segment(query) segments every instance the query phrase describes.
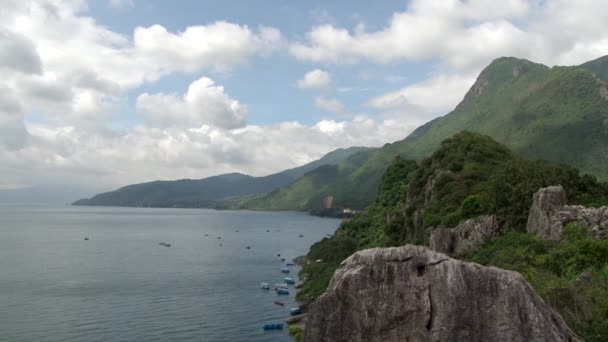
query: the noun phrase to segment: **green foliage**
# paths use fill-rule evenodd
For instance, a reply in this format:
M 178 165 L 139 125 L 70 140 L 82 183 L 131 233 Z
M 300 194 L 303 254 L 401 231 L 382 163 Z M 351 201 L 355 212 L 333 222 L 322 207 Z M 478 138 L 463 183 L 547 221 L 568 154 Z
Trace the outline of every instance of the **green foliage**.
M 289 325 L 288 329 L 289 335 L 293 336 L 296 341 L 296 342 L 300 342 L 302 340 L 303 336 L 303 329 L 297 326 L 293 325 Z
M 593 237 L 588 227 L 579 223 L 573 222 L 566 225 L 564 229 L 563 235 L 565 240 L 570 241 L 574 241 Z
M 302 266 L 301 277 L 305 279 L 304 286 L 297 292 L 297 300 L 304 301 L 315 298 L 324 292 L 335 270 L 342 261 L 357 250 L 357 241 L 351 238 L 324 238 L 324 239 L 312 245 L 307 257 L 307 263 Z
M 479 250 L 463 257 L 466 260 L 520 272 L 548 304 L 556 309 L 576 333 L 587 341 L 608 341 L 608 269 L 608 241 L 590 238 L 585 231 L 585 227 L 578 225 L 571 225 L 566 229 L 568 238 L 558 243 L 539 240 L 530 234 L 514 232 L 486 241 Z M 588 276 L 582 276 L 584 271 Z

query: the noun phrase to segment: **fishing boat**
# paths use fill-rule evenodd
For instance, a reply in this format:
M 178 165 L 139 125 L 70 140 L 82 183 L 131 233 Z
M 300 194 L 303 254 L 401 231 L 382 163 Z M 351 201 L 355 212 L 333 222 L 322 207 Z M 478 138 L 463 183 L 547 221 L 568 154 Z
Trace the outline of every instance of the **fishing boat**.
M 277 288 L 276 290 L 277 294 L 282 295 L 289 295 L 289 290 L 286 288 Z
M 282 269 L 281 267 L 281 272 L 284 273 L 290 273 L 290 272 L 289 268 L 283 267 Z
M 285 283 L 291 285 L 295 284 L 295 280 L 294 279 L 289 277 L 285 277 L 284 280 Z
M 269 290 L 270 288 L 269 284 L 267 282 L 264 282 L 260 283 L 260 288 L 265 290 Z
M 274 304 L 281 306 L 284 306 L 285 304 L 283 302 L 279 301 L 274 301 Z
M 281 323 L 271 323 L 269 324 L 265 324 L 263 327 L 264 330 L 282 330 L 283 328 L 283 324 Z

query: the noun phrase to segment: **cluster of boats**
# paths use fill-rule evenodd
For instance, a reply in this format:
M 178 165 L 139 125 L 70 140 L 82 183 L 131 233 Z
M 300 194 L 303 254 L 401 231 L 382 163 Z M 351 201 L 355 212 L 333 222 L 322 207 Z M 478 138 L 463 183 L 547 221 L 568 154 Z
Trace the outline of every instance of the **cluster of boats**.
M 290 295 L 289 285 L 295 285 L 295 280 L 290 277 L 284 277 L 282 283 L 276 283 L 273 287 L 267 282 L 260 282 L 260 288 L 264 290 L 275 290 L 278 295 Z M 263 325 L 264 330 L 279 330 L 283 329 L 283 323 L 271 323 Z M 298 307 L 290 309 L 290 316 L 296 316 L 302 314 L 302 310 Z M 289 267 L 283 267 L 279 270 L 283 273 L 290 273 Z M 285 303 L 280 301 L 274 301 L 274 304 L 281 306 L 285 306 Z M 291 261 L 286 263 L 285 262 L 285 266 L 295 266 L 295 262 Z M 281 258 L 281 261 L 285 261 L 285 258 Z M 276 255 L 280 258 L 280 253 Z

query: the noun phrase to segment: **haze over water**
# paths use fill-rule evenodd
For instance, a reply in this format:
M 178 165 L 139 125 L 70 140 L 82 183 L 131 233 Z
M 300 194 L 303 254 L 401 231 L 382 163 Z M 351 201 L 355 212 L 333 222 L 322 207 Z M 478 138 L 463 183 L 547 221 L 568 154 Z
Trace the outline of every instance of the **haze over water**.
M 339 220 L 312 217 L 305 214 L 288 212 L 272 213 L 265 212 L 124 208 L 68 207 L 50 208 L 0 207 L 0 328 L 2 341 L 165 341 L 186 340 L 209 341 L 293 341 L 285 332 L 266 332 L 261 329 L 264 323 L 284 321 L 295 302 L 293 290 L 288 297 L 259 289 L 259 282 L 279 283 L 285 275 L 279 272 L 282 265 L 277 253 L 289 259 L 306 253 L 310 245 L 336 229 Z M 285 308 L 272 304 L 276 299 L 286 302 Z M 294 266 L 289 276 L 297 277 L 298 268 Z M 159 242 L 171 243 L 171 248 L 160 246 Z

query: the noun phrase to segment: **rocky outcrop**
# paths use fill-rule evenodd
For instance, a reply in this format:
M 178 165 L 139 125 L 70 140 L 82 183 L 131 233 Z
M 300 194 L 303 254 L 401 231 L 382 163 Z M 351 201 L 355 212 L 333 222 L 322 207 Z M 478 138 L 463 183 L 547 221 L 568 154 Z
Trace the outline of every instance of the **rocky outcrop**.
M 596 208 L 588 208 L 581 206 L 566 205 L 567 201 L 566 192 L 562 186 L 552 186 L 540 189 L 533 197 L 533 203 L 530 211 L 526 228 L 528 232 L 538 235 L 540 238 L 550 240 L 562 240 L 564 228 L 567 224 L 574 222 L 588 226 L 595 238 L 602 239 L 608 238 L 608 207 Z
M 445 228 L 437 228 L 432 230 L 430 234 L 429 247 L 435 251 L 448 254 L 459 255 L 474 250 L 483 243 L 486 238 L 499 236 L 504 231 L 503 226 L 498 220 L 495 215 L 485 215 L 479 217 L 467 220 L 463 222 L 456 227 L 451 229 Z
M 343 262 L 334 275 L 326 292 L 312 304 L 305 330 L 303 340 L 308 342 L 317 341 L 476 341 L 579 341 L 559 315 L 546 305 L 519 273 L 459 261 L 421 246 L 406 245 L 402 247 L 369 249 L 355 253 Z

